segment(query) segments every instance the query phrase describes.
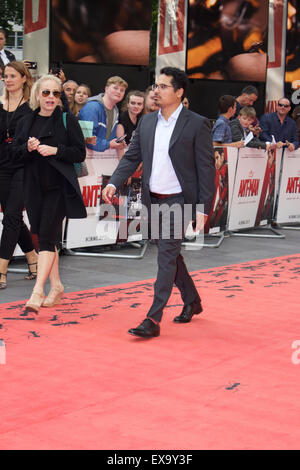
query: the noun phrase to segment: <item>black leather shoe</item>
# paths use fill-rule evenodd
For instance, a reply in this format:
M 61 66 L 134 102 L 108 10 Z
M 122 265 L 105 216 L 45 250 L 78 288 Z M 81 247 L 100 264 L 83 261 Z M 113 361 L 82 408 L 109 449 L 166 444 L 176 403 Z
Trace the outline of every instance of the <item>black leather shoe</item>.
M 128 333 L 131 334 L 135 336 L 146 338 L 156 337 L 160 335 L 160 326 L 151 320 L 147 318 L 136 328 L 132 328 L 128 330 Z
M 200 299 L 190 304 L 183 307 L 183 309 L 180 315 L 175 317 L 172 321 L 179 323 L 186 323 L 190 322 L 193 316 L 193 315 L 201 313 L 203 310 Z

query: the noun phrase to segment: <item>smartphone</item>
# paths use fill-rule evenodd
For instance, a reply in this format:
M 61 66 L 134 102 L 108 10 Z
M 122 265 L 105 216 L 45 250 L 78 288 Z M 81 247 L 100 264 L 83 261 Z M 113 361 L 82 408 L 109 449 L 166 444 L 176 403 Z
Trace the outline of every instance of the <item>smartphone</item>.
M 61 69 L 57 67 L 52 69 L 52 74 L 56 76 L 58 76 L 60 72 Z
M 33 69 L 37 69 L 37 62 L 29 61 L 26 60 L 26 64 L 28 64 L 28 68 Z
M 127 135 L 128 134 L 124 134 L 124 135 L 116 139 L 116 143 L 120 143 L 124 141 Z

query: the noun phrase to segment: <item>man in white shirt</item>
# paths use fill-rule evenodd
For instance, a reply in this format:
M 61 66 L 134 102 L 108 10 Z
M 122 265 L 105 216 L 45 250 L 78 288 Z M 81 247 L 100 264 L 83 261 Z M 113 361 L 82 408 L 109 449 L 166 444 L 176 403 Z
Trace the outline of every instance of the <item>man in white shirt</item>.
M 166 67 L 161 70 L 154 88 L 156 101 L 161 110 L 142 116 L 129 148 L 117 167 L 103 193 L 103 199 L 110 204 L 115 191 L 135 170 L 143 161 L 142 193 L 142 201 L 151 216 L 151 233 L 157 230 L 158 272 L 154 288 L 154 299 L 146 318 L 137 328 L 130 329 L 129 333 L 136 336 L 147 338 L 159 336 L 163 310 L 171 294 L 174 282 L 180 291 L 184 305 L 181 314 L 173 319 L 178 323 L 186 323 L 202 311 L 201 299 L 180 253 L 181 245 L 188 222 L 183 215 L 187 206 L 192 207 L 195 221 L 195 231 L 202 230 L 213 199 L 215 188 L 215 166 L 210 123 L 207 119 L 184 108 L 182 103 L 188 82 L 186 74 L 181 70 L 171 67 Z M 175 204 L 181 211 L 183 223 L 178 222 L 175 216 L 169 216 Z M 157 228 L 154 223 L 154 208 L 161 212 Z M 168 238 L 164 236 L 165 218 L 168 219 L 170 231 Z
M 13 61 L 16 60 L 14 54 L 13 54 L 9 51 L 4 49 L 4 48 L 6 41 L 6 34 L 4 29 L 0 28 L 0 67 L 4 67 L 8 63 Z

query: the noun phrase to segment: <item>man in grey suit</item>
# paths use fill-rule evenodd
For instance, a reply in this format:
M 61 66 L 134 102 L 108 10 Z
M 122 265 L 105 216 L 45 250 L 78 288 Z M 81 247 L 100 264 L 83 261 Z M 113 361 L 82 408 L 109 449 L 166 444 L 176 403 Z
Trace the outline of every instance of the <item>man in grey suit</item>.
M 158 271 L 154 289 L 154 299 L 146 318 L 137 328 L 130 329 L 129 333 L 136 336 L 147 338 L 159 336 L 163 310 L 171 294 L 174 282 L 180 291 L 184 305 L 181 314 L 173 319 L 178 323 L 186 323 L 202 311 L 201 299 L 180 253 L 181 245 L 188 222 L 184 213 L 187 206 L 193 208 L 195 231 L 202 230 L 213 199 L 215 187 L 215 166 L 210 123 L 207 119 L 184 108 L 182 104 L 188 82 L 187 74 L 177 68 L 166 67 L 161 70 L 156 83 L 153 87 L 155 91 L 155 99 L 161 110 L 142 116 L 130 146 L 103 191 L 104 202 L 110 203 L 117 188 L 130 177 L 141 162 L 143 163 L 142 191 L 142 201 L 151 217 L 151 231 L 157 231 L 158 263 Z M 183 214 L 182 221 L 176 219 L 176 215 L 171 209 L 175 207 Z M 168 237 L 164 236 L 166 219 L 169 230 Z M 158 217 L 154 220 L 155 209 L 157 209 Z

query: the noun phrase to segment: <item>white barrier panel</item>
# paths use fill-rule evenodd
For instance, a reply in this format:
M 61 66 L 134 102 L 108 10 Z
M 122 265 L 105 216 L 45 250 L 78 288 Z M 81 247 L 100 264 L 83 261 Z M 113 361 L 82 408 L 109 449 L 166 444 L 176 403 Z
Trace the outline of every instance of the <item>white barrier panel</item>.
M 275 188 L 278 184 L 280 165 L 282 150 L 278 150 L 274 148 L 270 148 L 267 153 L 267 163 L 265 172 L 264 177 L 262 183 L 262 188 L 255 221 L 255 226 L 270 224 L 273 219 L 275 199 L 275 195 L 276 193 Z
M 238 154 L 238 149 L 224 146 L 214 147 L 215 166 L 216 170 L 215 185 L 216 188 L 211 210 L 208 217 L 205 227 L 205 233 L 214 234 L 225 230 L 227 225 L 229 205 L 232 198 L 234 181 L 236 169 L 236 165 Z
M 227 222 L 228 222 L 231 209 L 231 206 L 233 197 L 235 180 L 237 166 L 238 158 L 238 148 L 229 147 L 227 148 L 228 164 L 228 213 Z
M 230 211 L 228 225 L 228 230 L 239 230 L 254 227 L 262 189 L 262 184 L 264 179 L 268 157 L 267 152 L 259 149 L 243 148 L 239 150 L 232 200 L 230 206 Z
M 166 66 L 172 66 L 185 70 L 186 60 L 187 25 L 188 4 L 188 0 L 178 0 L 174 1 L 166 0 L 159 0 L 159 4 L 157 30 L 157 44 L 156 67 L 156 76 L 158 76 L 160 69 Z
M 65 245 L 68 249 L 112 244 L 116 242 L 119 224 L 118 222 L 112 222 L 108 224 L 104 221 L 99 221 L 99 205 L 102 186 L 102 175 L 111 175 L 115 169 L 118 163 L 118 158 L 115 150 L 108 150 L 104 152 L 98 152 L 87 149 L 87 155 L 85 161 L 87 165 L 89 174 L 85 177 L 79 178 L 80 185 L 87 212 L 87 219 L 69 219 L 68 224 Z
M 291 152 L 284 150 L 283 156 L 281 180 L 280 182 L 278 202 L 276 222 L 279 223 L 300 223 L 300 149 L 293 152 Z

